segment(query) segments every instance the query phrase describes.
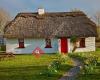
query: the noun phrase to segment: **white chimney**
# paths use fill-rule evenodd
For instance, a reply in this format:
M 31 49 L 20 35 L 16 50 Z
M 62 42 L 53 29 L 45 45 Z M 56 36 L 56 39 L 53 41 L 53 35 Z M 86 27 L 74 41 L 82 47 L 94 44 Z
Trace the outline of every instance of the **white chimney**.
M 43 15 L 45 12 L 43 8 L 38 8 L 38 13 L 39 15 Z

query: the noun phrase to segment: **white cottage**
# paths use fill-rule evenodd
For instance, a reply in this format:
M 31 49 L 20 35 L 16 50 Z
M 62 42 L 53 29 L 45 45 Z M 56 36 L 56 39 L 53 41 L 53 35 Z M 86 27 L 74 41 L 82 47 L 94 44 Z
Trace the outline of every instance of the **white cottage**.
M 97 36 L 96 29 L 96 25 L 82 12 L 81 11 L 77 12 L 56 12 L 48 13 L 50 12 L 45 12 L 44 9 L 38 9 L 38 12 L 32 13 L 19 13 L 15 18 L 15 19 L 10 22 L 5 28 L 4 33 L 5 31 L 6 45 L 6 52 L 12 52 L 16 54 L 28 54 L 33 52 L 34 50 L 39 49 L 43 51 L 45 52 L 43 53 L 55 53 L 59 52 L 64 53 L 72 52 L 73 48 L 73 44 L 71 42 L 71 38 L 72 36 L 76 36 L 79 40 L 78 42 L 77 40 L 77 45 L 78 45 L 76 50 L 74 51 L 78 52 L 82 52 L 95 51 L 95 37 Z

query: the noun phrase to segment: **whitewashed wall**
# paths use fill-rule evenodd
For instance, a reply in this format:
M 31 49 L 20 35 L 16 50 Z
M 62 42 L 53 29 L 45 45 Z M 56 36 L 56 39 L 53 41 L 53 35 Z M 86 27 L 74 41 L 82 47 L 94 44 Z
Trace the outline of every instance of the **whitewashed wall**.
M 70 40 L 68 37 L 68 53 L 70 53 L 71 48 L 70 44 L 71 46 Z
M 86 47 L 84 48 L 77 48 L 75 52 L 84 52 L 95 51 L 95 37 L 89 37 L 85 39 L 85 43 Z M 71 49 L 69 49 L 71 53 L 73 48 L 73 46 L 71 42 L 69 46 L 71 46 L 69 48 Z
M 23 54 L 21 53 L 28 54 L 32 53 L 32 52 L 36 47 L 40 47 L 45 53 L 57 53 L 58 51 L 61 52 L 60 48 L 61 49 L 60 39 L 53 39 L 51 40 L 52 48 L 45 48 L 45 39 L 26 39 L 24 40 L 25 46 L 25 48 L 18 48 L 19 44 L 18 43 L 18 39 L 6 39 L 6 52 L 12 52 L 16 54 L 21 54 L 19 53 Z M 75 52 L 82 52 L 95 51 L 95 37 L 89 37 L 85 39 L 85 41 L 86 47 L 84 48 L 77 48 Z M 70 41 L 70 39 L 68 39 L 68 52 L 72 52 L 73 46 L 73 45 Z
M 7 39 L 6 42 L 6 52 L 12 52 L 16 54 L 21 54 L 19 53 L 23 54 L 21 53 L 27 54 L 32 53 L 32 52 L 36 47 L 40 47 L 45 53 L 54 53 L 58 52 L 58 39 L 53 39 L 51 40 L 52 48 L 45 48 L 46 44 L 45 46 L 45 39 L 26 39 L 24 40 L 25 46 L 25 48 L 18 48 L 18 39 Z

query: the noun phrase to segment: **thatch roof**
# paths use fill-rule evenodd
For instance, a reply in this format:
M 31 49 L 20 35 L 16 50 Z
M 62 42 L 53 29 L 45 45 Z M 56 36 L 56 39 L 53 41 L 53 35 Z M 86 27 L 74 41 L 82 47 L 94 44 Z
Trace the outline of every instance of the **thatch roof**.
M 4 31 L 5 33 L 5 37 L 10 38 L 17 38 L 21 37 L 28 38 L 39 38 L 56 37 L 69 37 L 73 36 L 82 37 L 92 37 L 97 36 L 96 27 L 96 25 L 82 12 L 56 12 L 54 13 L 46 13 L 42 15 L 40 15 L 37 13 L 20 13 L 16 16 L 14 20 L 13 20 L 6 26 Z

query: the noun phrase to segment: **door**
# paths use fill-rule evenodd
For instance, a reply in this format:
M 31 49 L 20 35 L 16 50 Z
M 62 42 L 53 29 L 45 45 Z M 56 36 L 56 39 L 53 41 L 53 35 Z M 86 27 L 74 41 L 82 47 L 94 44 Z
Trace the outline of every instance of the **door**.
M 67 38 L 61 38 L 61 53 L 68 53 L 68 42 Z

